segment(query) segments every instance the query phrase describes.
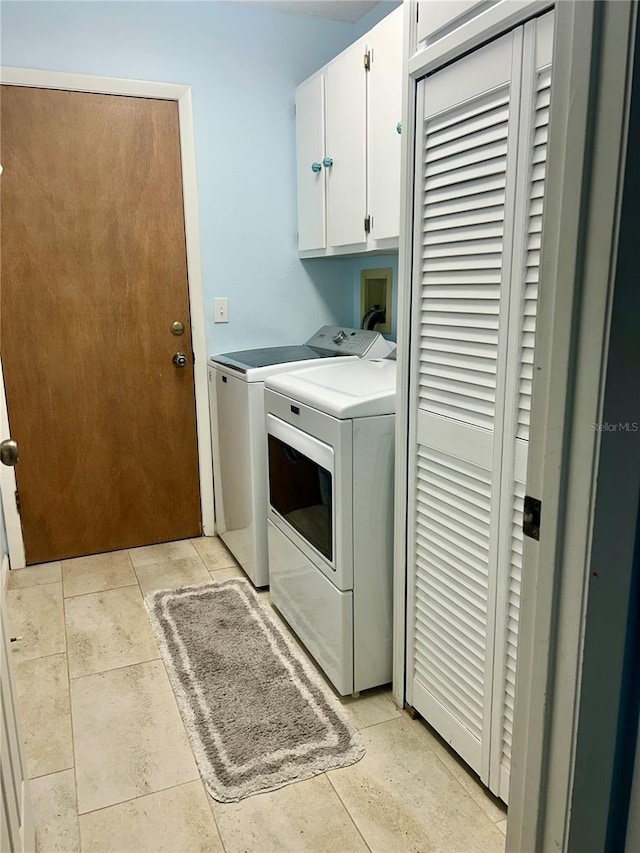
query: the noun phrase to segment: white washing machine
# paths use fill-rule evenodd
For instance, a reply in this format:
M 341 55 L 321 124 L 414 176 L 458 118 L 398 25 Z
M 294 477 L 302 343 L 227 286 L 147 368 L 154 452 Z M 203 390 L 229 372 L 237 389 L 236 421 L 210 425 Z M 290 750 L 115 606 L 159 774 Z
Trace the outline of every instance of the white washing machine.
M 325 365 L 272 377 L 265 382 L 269 488 L 268 533 L 271 600 L 341 694 L 346 695 L 392 681 L 393 484 L 396 369 L 395 359 L 387 359 Z
M 262 348 L 214 355 L 209 358 L 209 384 L 213 453 L 216 530 L 256 587 L 266 586 L 269 582 L 266 518 L 267 510 L 267 473 L 264 404 L 264 380 L 275 374 L 331 359 L 343 362 L 356 358 L 374 358 L 383 356 L 394 350 L 395 344 L 388 342 L 377 332 L 324 325 L 304 345 Z

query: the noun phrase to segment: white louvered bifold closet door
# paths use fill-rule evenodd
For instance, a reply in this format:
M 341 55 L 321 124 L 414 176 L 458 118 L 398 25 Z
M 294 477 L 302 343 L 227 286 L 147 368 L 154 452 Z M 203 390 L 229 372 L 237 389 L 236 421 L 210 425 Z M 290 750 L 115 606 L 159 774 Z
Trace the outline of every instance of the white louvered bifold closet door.
M 505 419 L 500 524 L 500 557 L 498 563 L 498 600 L 496 614 L 495 666 L 490 780 L 492 788 L 504 801 L 508 802 L 515 696 L 515 683 L 523 544 L 522 524 L 527 465 L 539 277 L 549 118 L 553 37 L 553 11 L 525 25 L 524 31 L 517 188 L 509 319 L 509 339 L 505 401 L 507 414 Z
M 412 367 L 414 394 L 412 455 L 409 487 L 413 500 L 409 559 L 408 700 L 487 783 L 489 767 L 487 747 L 490 738 L 496 574 L 489 569 L 496 564 L 502 422 L 504 368 L 508 301 L 503 300 L 511 269 L 511 241 L 504 224 L 513 219 L 518 117 L 518 96 L 522 30 L 494 42 L 419 83 L 416 151 L 417 167 L 414 274 L 414 333 L 418 351 Z
M 420 82 L 418 92 L 413 303 L 412 404 L 409 467 L 410 523 L 408 556 L 407 699 L 497 794 L 508 800 L 522 558 L 522 523 L 530 413 L 548 120 L 553 13 L 522 26 Z

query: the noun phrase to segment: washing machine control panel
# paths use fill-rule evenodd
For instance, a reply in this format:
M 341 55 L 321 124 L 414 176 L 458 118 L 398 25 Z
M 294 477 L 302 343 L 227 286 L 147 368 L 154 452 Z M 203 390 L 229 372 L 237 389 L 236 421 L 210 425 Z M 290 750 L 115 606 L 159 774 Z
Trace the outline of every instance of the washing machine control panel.
M 384 355 L 390 351 L 390 345 L 379 332 L 345 327 L 329 326 L 321 327 L 306 343 L 307 346 L 339 353 L 348 354 L 360 357 L 367 355 Z M 371 349 L 376 350 L 380 349 L 380 352 L 370 352 Z

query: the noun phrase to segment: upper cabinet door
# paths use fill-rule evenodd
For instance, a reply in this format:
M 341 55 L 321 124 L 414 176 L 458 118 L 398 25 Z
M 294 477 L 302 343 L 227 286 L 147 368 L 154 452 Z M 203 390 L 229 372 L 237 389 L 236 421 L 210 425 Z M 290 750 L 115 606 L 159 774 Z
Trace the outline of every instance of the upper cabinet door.
M 299 251 L 322 249 L 326 248 L 326 186 L 325 169 L 322 163 L 324 155 L 324 74 L 318 73 L 300 85 L 296 91 L 297 180 L 299 246 Z
M 326 69 L 326 156 L 328 217 L 328 246 L 346 246 L 366 243 L 365 221 L 366 211 L 366 73 L 364 67 L 365 42 L 361 40 L 337 57 Z
M 368 211 L 371 216 L 371 237 L 376 240 L 398 237 L 399 233 L 401 139 L 402 77 L 402 38 L 403 10 L 401 6 L 378 24 L 367 37 L 367 43 L 371 56 L 371 68 L 368 81 L 369 198 Z

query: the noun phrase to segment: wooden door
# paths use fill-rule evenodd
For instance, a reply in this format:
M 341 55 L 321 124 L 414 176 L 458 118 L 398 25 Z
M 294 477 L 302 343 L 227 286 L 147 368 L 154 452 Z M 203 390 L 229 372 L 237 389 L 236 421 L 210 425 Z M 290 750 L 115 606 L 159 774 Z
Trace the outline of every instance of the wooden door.
M 319 72 L 296 88 L 296 146 L 297 168 L 298 230 L 298 247 L 300 251 L 326 248 L 326 214 L 325 169 L 322 164 L 325 144 L 324 113 L 324 74 Z
M 3 86 L 1 105 L 1 243 L 0 340 L 12 437 L 18 442 L 21 456 L 16 472 L 27 563 L 33 563 L 200 535 L 201 528 L 197 445 L 177 104 L 171 101 Z M 171 361 L 176 350 L 187 353 L 188 365 L 180 370 Z M 171 324 L 178 319 L 186 326 L 183 337 L 172 336 Z
M 366 214 L 366 73 L 364 65 L 365 41 L 359 40 L 328 65 L 326 73 L 326 155 L 332 163 L 327 166 L 327 241 L 329 246 L 366 245 L 366 235 L 364 221 Z

